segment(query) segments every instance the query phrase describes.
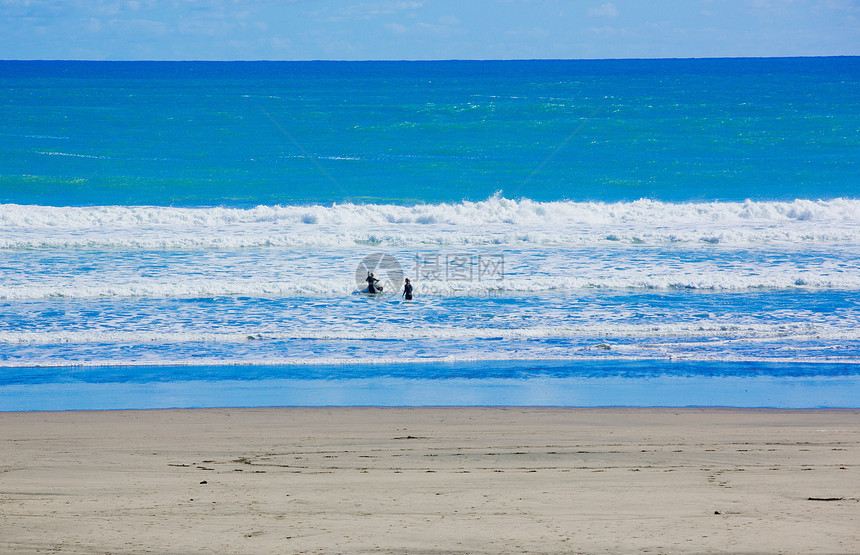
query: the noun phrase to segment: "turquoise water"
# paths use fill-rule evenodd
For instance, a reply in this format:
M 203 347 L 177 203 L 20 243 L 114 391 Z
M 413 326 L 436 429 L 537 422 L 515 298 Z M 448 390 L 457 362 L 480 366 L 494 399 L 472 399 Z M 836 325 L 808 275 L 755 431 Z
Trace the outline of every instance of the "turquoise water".
M 0 410 L 276 404 L 463 404 L 860 406 L 860 167 L 860 58 L 467 62 L 176 62 L 0 62 Z M 362 294 L 366 270 L 375 270 L 386 286 L 382 295 Z M 403 276 L 416 283 L 412 303 L 399 297 Z
M 498 191 L 507 198 L 612 202 L 648 198 L 671 202 L 818 199 L 857 196 L 860 107 L 858 58 L 777 59 L 458 62 L 159 63 L 0 62 L 3 149 L 0 202 L 57 205 L 161 205 L 190 206 L 360 202 L 428 203 L 484 200 Z

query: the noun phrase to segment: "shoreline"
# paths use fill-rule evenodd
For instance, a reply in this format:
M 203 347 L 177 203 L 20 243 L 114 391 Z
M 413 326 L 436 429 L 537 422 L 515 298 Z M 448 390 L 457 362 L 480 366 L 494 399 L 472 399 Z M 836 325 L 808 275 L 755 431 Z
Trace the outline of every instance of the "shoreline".
M 395 408 L 367 407 L 296 407 L 0 413 L 0 513 L 4 522 L 0 551 L 6 553 L 57 552 L 190 553 L 539 553 L 660 551 L 665 552 L 860 552 L 860 422 L 860 409 L 449 407 Z
M 192 409 L 222 407 L 347 407 L 519 406 L 567 407 L 718 407 L 786 409 L 857 408 L 860 397 L 860 374 L 846 375 L 774 376 L 701 376 L 679 375 L 629 376 L 515 376 L 486 378 L 448 377 L 409 378 L 392 376 L 358 377 L 325 377 L 298 379 L 259 376 L 244 380 L 234 376 L 214 376 L 168 380 L 87 382 L 79 381 L 0 385 L 0 411 Z
M 649 407 L 715 407 L 804 409 L 815 408 L 860 408 L 860 364 L 770 363 L 665 361 L 533 361 L 509 360 L 501 362 L 398 363 L 356 366 L 321 365 L 317 366 L 287 365 L 234 366 L 228 365 L 179 366 L 173 365 L 35 368 L 9 373 L 0 380 L 0 411 L 189 409 L 227 407 L 317 407 L 332 406 L 424 407 L 441 406 Z

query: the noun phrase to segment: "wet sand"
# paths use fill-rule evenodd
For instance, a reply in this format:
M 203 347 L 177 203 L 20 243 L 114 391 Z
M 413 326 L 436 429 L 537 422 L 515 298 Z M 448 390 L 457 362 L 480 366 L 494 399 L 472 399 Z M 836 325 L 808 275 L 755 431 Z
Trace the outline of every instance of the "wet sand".
M 0 413 L 0 553 L 410 553 L 792 552 L 860 553 L 860 410 L 780 411 L 719 409 L 387 408 L 291 408 L 29 413 Z

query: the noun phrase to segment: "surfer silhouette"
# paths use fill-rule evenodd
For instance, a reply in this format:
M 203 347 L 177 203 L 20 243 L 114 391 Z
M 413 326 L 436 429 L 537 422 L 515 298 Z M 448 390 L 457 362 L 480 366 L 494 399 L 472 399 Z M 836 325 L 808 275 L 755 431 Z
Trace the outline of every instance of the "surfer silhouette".
M 413 287 L 409 279 L 410 278 L 405 278 L 404 290 L 402 296 L 407 300 L 412 300 L 413 296 L 412 297 Z
M 376 292 L 381 291 L 382 288 L 377 285 L 379 280 L 375 278 L 373 273 L 369 272 L 366 280 L 368 284 L 368 293 L 371 294 L 378 293 Z

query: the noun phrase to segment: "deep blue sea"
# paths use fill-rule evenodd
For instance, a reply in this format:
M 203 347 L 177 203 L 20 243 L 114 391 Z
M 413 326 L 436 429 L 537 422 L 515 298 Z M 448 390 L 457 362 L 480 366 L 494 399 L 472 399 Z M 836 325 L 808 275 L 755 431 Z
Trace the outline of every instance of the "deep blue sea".
M 463 405 L 859 407 L 860 389 L 860 58 L 555 61 L 337 62 L 0 62 L 0 410 L 25 410 L 290 405 Z M 382 294 L 366 294 L 368 270 L 384 285 Z M 404 277 L 414 282 L 414 300 L 401 298 Z

